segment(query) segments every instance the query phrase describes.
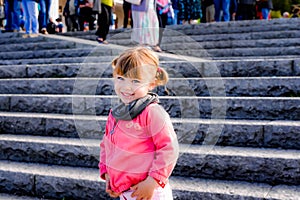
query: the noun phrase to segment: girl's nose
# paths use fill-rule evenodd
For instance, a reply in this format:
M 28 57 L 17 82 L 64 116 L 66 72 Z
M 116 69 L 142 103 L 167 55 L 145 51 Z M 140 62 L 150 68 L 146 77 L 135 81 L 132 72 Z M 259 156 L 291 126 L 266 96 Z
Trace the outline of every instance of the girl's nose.
M 124 82 L 124 84 L 122 84 L 123 89 L 128 90 L 126 91 L 131 91 L 132 89 L 132 84 L 128 82 Z

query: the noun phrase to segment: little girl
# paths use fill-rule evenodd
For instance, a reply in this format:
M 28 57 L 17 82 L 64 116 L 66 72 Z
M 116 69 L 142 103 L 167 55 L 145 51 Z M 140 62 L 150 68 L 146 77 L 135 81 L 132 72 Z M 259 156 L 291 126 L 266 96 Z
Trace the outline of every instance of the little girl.
M 106 192 L 112 197 L 120 197 L 121 200 L 173 200 L 172 191 L 168 182 L 168 179 L 172 172 L 176 163 L 178 156 L 178 141 L 168 114 L 158 103 L 158 96 L 150 91 L 159 85 L 165 85 L 168 80 L 168 75 L 166 71 L 159 67 L 159 60 L 155 53 L 150 49 L 143 47 L 135 47 L 124 52 L 112 61 L 115 92 L 121 101 L 120 105 L 118 105 L 111 110 L 108 117 L 105 134 L 100 145 L 100 161 L 99 166 L 101 179 L 106 180 Z

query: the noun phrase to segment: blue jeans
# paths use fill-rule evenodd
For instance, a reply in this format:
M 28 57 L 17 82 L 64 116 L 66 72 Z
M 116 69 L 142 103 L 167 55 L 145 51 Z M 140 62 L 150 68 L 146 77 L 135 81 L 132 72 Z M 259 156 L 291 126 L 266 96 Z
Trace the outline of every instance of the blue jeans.
M 271 11 L 267 8 L 262 8 L 262 18 L 264 19 L 268 19 L 269 15 L 269 11 Z
M 221 14 L 220 16 L 221 10 L 223 11 L 223 15 L 224 21 L 230 21 L 230 9 L 229 11 L 230 4 L 230 0 L 214 0 L 215 12 L 215 21 L 217 22 L 221 21 Z
M 23 9 L 25 18 L 25 24 L 26 34 L 32 33 L 36 34 L 39 32 L 38 15 L 38 4 L 36 1 L 28 0 L 22 0 Z
M 176 25 L 178 24 L 178 14 L 179 10 L 175 10 L 174 8 L 174 15 L 173 24 Z
M 47 26 L 47 25 L 49 22 L 50 11 L 52 0 L 40 0 L 39 3 L 40 8 L 39 17 L 39 23 L 40 29 L 48 27 Z
M 5 30 L 8 31 L 12 31 L 16 30 L 19 31 L 20 27 L 20 23 L 19 25 L 20 19 L 20 2 L 17 0 L 5 0 L 5 11 L 6 21 Z

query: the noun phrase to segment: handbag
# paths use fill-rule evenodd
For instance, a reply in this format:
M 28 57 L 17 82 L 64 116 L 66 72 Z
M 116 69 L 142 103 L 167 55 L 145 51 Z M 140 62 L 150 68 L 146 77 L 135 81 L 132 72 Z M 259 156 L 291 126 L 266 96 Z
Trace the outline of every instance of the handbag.
M 125 0 L 126 2 L 136 5 L 140 5 L 141 4 L 141 0 Z

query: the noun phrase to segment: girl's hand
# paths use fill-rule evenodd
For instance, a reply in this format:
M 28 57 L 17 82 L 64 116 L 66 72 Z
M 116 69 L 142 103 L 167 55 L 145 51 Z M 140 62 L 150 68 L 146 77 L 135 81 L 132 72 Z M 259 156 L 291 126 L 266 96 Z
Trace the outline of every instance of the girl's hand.
M 156 182 L 152 177 L 148 176 L 145 180 L 131 187 L 130 189 L 134 191 L 131 196 L 132 197 L 136 197 L 136 200 L 151 200 L 154 192 L 155 188 L 159 186 Z
M 106 193 L 108 193 L 110 197 L 115 198 L 121 195 L 119 194 L 121 193 L 117 193 L 112 190 L 111 191 L 110 182 L 110 178 L 108 174 L 105 174 L 106 186 Z

